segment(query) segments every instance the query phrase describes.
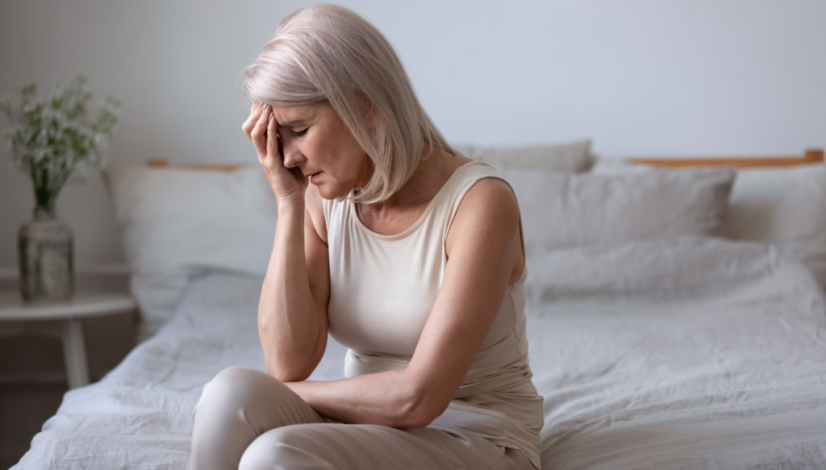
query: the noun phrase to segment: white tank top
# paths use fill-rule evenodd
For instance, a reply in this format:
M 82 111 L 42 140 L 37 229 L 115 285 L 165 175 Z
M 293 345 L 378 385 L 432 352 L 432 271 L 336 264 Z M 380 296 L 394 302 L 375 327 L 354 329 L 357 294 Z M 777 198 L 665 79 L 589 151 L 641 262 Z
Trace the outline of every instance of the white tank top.
M 350 377 L 391 370 L 401 370 L 407 367 L 441 287 L 447 261 L 445 243 L 449 228 L 463 197 L 474 184 L 484 178 L 502 178 L 493 167 L 479 159 L 459 167 L 432 199 L 419 219 L 409 228 L 397 235 L 380 235 L 363 225 L 351 200 L 324 200 L 324 213 L 327 226 L 331 292 L 328 308 L 329 331 L 335 340 L 349 348 L 345 361 L 345 376 Z M 508 288 L 493 325 L 460 388 L 447 411 L 429 426 L 448 430 L 458 428 L 478 433 L 500 445 L 522 450 L 534 466 L 539 469 L 539 433 L 543 423 L 542 400 L 530 380 L 532 376 L 527 356 L 528 344 L 525 337 L 526 267 L 520 279 Z

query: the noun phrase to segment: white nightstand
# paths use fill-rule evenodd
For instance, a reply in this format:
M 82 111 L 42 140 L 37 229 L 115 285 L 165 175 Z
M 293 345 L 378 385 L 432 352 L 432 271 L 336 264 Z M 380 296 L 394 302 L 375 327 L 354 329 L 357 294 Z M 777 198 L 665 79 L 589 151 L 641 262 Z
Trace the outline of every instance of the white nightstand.
M 57 336 L 62 338 L 69 389 L 86 386 L 90 382 L 82 322 L 83 318 L 129 312 L 136 308 L 136 303 L 130 295 L 123 293 L 76 293 L 69 301 L 57 303 L 26 303 L 17 292 L 0 292 L 0 336 L 10 336 L 26 334 L 35 334 Z

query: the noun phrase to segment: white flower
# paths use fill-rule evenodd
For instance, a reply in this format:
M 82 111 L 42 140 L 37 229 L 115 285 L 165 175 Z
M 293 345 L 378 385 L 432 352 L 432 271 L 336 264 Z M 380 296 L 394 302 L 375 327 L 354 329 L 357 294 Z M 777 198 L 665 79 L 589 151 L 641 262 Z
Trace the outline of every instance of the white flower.
M 99 106 L 97 120 L 91 123 L 86 117 L 86 105 L 93 98 L 85 86 L 85 78 L 78 76 L 69 87 L 56 86 L 52 91 L 48 100 L 40 100 L 35 96 L 36 88 L 33 83 L 22 88 L 20 105 L 16 110 L 8 98 L 0 100 L 0 108 L 9 118 L 12 125 L 4 134 L 6 146 L 11 152 L 13 162 L 21 170 L 32 176 L 38 198 L 37 205 L 50 207 L 61 187 L 73 173 L 79 172 L 88 167 L 99 167 L 103 162 L 101 150 L 106 143 L 118 118 L 117 101 L 110 97 Z

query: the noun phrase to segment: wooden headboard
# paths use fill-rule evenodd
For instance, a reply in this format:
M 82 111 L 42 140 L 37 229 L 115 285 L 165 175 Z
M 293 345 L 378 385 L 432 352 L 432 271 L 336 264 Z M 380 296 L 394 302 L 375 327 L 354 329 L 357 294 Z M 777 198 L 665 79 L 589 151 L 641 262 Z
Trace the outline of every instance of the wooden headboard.
M 824 151 L 820 149 L 811 149 L 805 151 L 804 155 L 784 156 L 751 157 L 747 156 L 740 157 L 698 158 L 630 158 L 625 160 L 629 162 L 671 168 L 675 168 L 699 166 L 735 166 L 739 168 L 753 168 L 780 167 L 824 163 Z
M 205 171 L 218 171 L 231 172 L 252 164 L 247 163 L 233 164 L 170 164 L 166 159 L 150 159 L 146 161 L 148 167 L 159 168 L 175 168 Z
M 783 156 L 751 156 L 710 158 L 712 157 L 696 158 L 627 158 L 628 162 L 671 168 L 675 168 L 699 166 L 735 166 L 739 168 L 753 168 L 780 167 L 824 163 L 824 151 L 820 149 L 811 149 L 805 151 L 803 155 Z M 237 170 L 251 164 L 171 164 L 165 159 L 151 159 L 146 162 L 148 167 L 165 167 L 209 171 L 224 171 L 229 172 Z

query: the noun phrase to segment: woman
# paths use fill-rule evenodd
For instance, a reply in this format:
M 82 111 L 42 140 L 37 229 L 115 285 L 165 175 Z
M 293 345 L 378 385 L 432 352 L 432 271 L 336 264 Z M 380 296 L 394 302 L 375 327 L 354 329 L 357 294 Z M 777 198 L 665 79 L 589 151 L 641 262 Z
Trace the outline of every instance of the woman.
M 395 52 L 383 36 L 363 18 L 342 7 L 317 4 L 288 16 L 246 75 L 246 90 L 255 102 L 242 129 L 254 145 L 278 201 L 278 220 L 274 245 L 259 304 L 259 330 L 267 372 L 238 367 L 225 370 L 206 386 L 194 413 L 192 468 L 226 468 L 515 469 L 539 468 L 539 434 L 542 424 L 542 402 L 530 380 L 524 314 L 526 272 L 518 205 L 511 189 L 488 164 L 456 154 L 422 109 Z M 327 382 L 305 382 L 324 355 L 328 332 L 349 349 L 345 364 L 346 379 Z

